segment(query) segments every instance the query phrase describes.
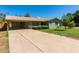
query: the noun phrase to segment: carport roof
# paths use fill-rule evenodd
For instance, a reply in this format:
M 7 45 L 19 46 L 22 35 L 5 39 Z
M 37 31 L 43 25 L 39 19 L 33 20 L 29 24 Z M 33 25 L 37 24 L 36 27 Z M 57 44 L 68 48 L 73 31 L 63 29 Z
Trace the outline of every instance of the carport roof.
M 5 20 L 8 21 L 12 21 L 25 22 L 30 21 L 43 22 L 50 21 L 52 19 L 46 18 L 37 18 L 39 17 L 35 18 L 33 17 L 29 17 L 17 16 L 6 16 Z

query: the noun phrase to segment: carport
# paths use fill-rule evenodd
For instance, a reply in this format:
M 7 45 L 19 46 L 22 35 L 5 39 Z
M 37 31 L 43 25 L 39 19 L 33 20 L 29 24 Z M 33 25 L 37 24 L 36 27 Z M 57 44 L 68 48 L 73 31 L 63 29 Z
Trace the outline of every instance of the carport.
M 6 16 L 5 20 L 6 20 L 8 25 L 7 28 L 8 29 L 23 29 L 21 28 L 31 29 L 36 26 L 42 27 L 43 26 L 48 26 L 49 24 L 50 19 L 43 18 L 39 18 L 27 17 L 14 16 Z

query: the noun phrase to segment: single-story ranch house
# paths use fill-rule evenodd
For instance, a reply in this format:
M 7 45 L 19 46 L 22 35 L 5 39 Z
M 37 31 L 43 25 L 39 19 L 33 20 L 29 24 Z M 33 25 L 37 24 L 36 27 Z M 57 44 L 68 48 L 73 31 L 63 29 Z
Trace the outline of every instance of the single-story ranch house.
M 42 18 L 38 17 L 36 18 L 30 17 L 16 16 L 6 16 L 5 20 L 6 20 L 8 25 L 7 26 L 8 29 L 18 29 L 25 28 L 29 29 L 30 27 L 30 29 L 38 27 L 42 28 L 40 27 L 43 27 L 48 26 L 49 30 L 51 28 L 55 28 L 56 26 L 57 25 L 53 22 L 51 22 L 51 19 L 47 18 Z

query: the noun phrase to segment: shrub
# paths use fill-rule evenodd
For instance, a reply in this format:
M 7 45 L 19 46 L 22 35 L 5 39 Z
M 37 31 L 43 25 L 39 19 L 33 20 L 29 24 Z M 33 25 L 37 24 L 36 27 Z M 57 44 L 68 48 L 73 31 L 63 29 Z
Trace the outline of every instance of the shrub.
M 57 28 L 53 30 L 57 31 L 65 31 L 65 29 L 63 28 Z
M 68 27 L 71 28 L 73 28 L 75 26 L 75 22 L 73 21 L 72 21 L 68 23 Z

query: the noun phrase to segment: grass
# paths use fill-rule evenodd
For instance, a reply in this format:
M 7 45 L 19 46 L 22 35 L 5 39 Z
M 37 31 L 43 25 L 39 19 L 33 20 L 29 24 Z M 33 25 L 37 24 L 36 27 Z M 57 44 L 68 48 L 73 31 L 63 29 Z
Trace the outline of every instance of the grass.
M 53 33 L 58 35 L 70 37 L 74 38 L 79 39 L 79 28 L 67 29 L 66 30 L 63 28 L 59 28 L 55 29 L 41 29 L 40 31 L 46 32 L 49 33 Z
M 7 31 L 0 31 L 0 53 L 5 53 L 9 52 L 8 41 L 8 35 Z

